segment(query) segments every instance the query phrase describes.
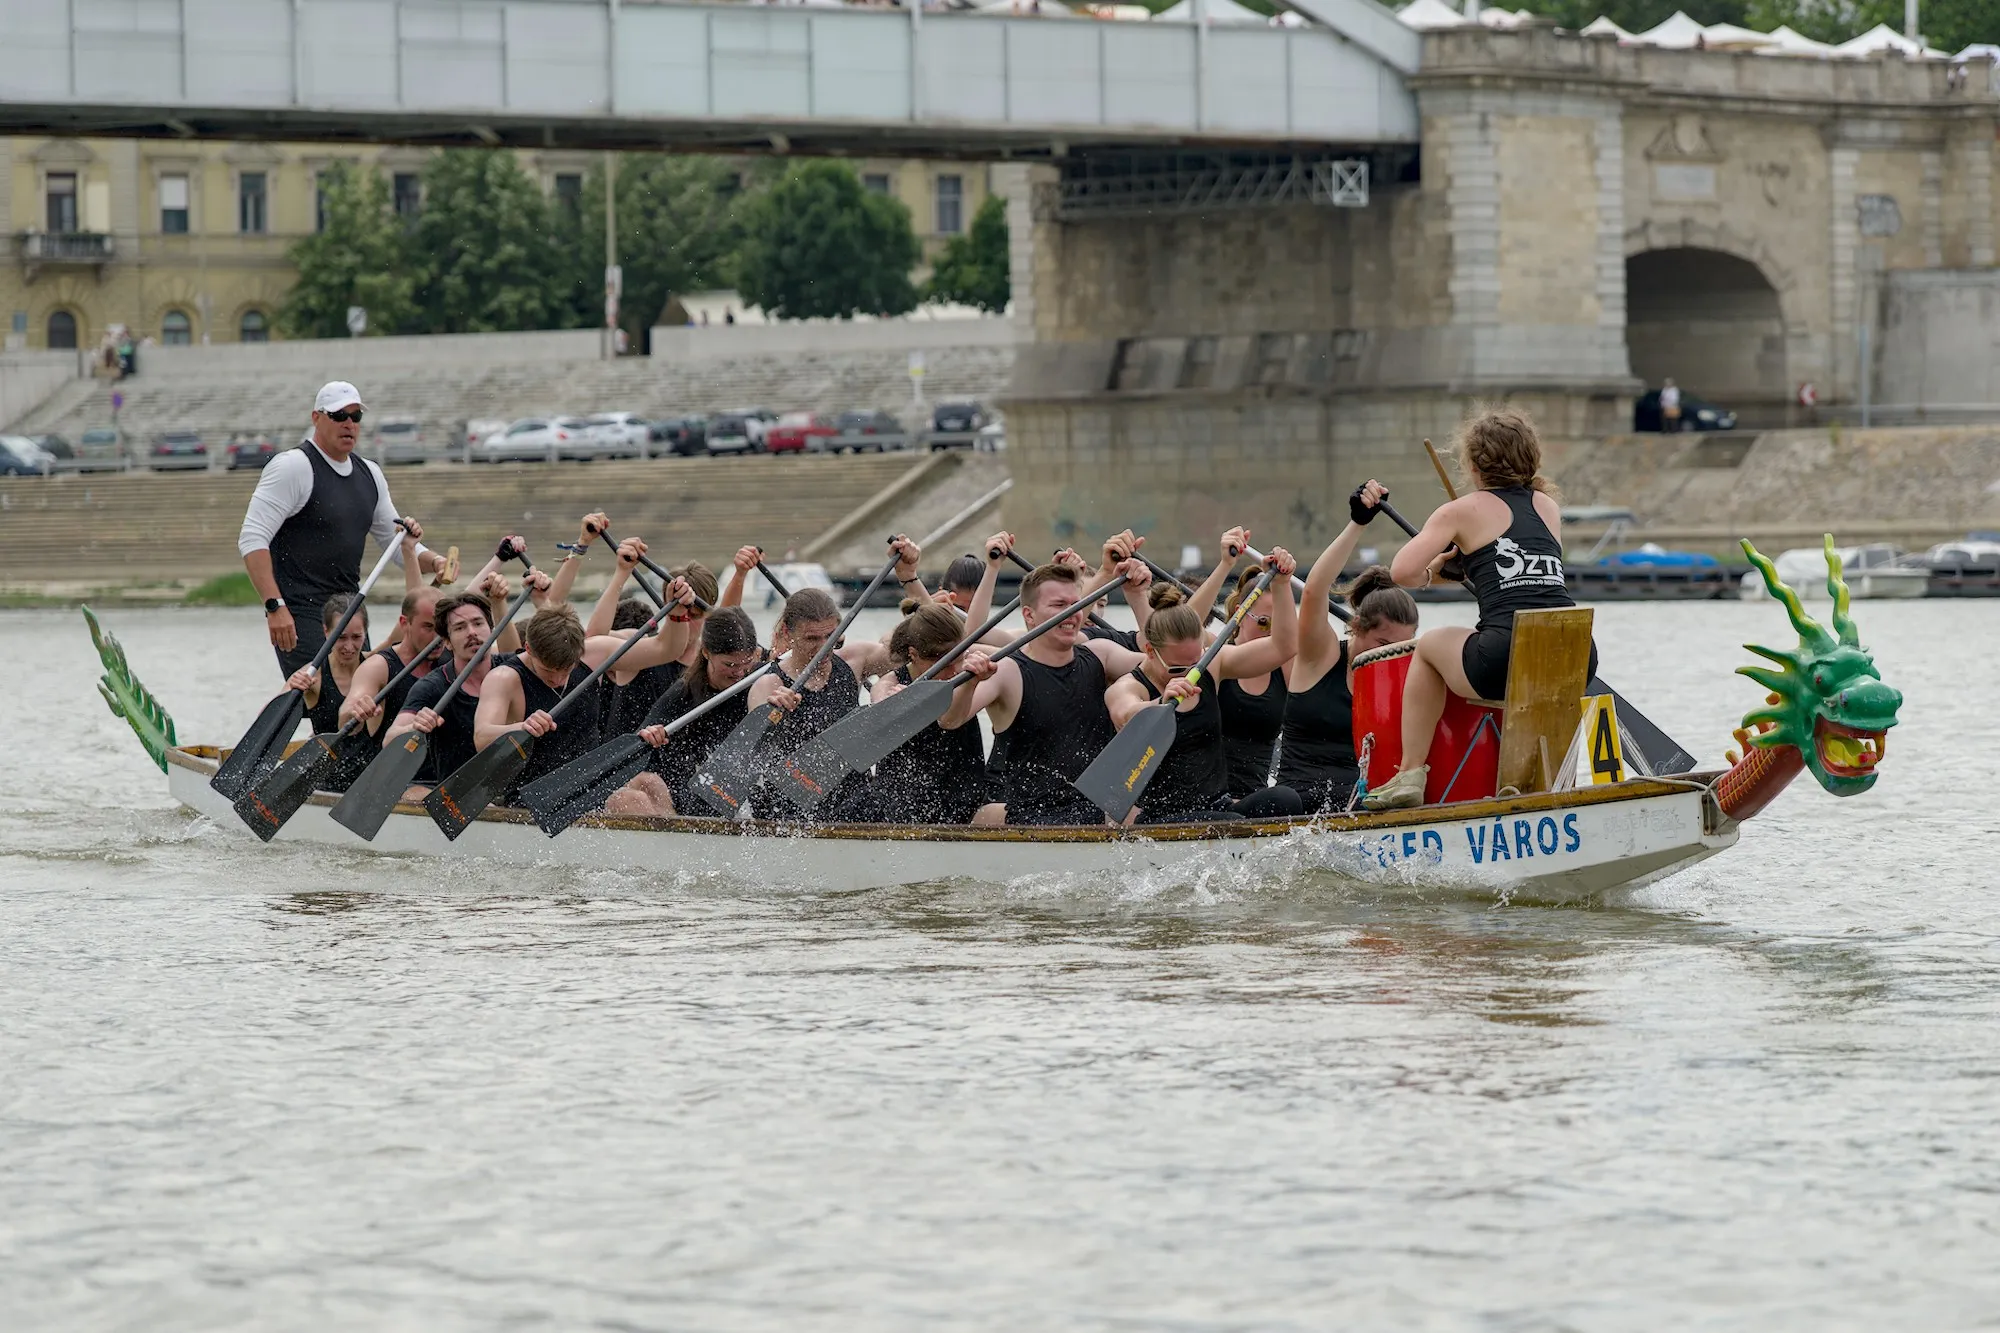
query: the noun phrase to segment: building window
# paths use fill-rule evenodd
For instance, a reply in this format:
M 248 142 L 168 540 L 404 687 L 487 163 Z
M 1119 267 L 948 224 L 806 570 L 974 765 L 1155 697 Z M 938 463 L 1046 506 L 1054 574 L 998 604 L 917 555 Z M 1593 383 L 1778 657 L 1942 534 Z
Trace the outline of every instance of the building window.
M 75 316 L 67 310 L 56 310 L 48 316 L 46 328 L 48 348 L 54 350 L 72 350 L 78 347 L 78 328 Z
M 189 177 L 184 174 L 162 175 L 159 180 L 160 230 L 166 234 L 186 234 L 189 229 Z
M 269 341 L 269 330 L 267 317 L 263 312 L 256 310 L 249 310 L 242 315 L 239 324 L 239 341 L 246 343 L 264 343 Z
M 48 232 L 58 234 L 75 233 L 78 229 L 77 175 L 73 173 L 50 173 L 46 179 L 46 224 Z
M 943 235 L 957 235 L 963 230 L 963 178 L 958 175 L 939 175 L 936 179 L 936 233 Z
M 891 184 L 889 175 L 885 173 L 863 173 L 862 182 L 867 191 L 874 194 L 888 196 L 891 192 Z
M 265 234 L 268 230 L 268 216 L 267 175 L 262 172 L 243 172 L 239 178 L 239 231 L 245 234 Z
M 171 346 L 183 346 L 191 344 L 191 319 L 186 313 L 179 310 L 168 310 L 162 320 L 162 343 Z
M 564 173 L 554 176 L 554 196 L 563 214 L 573 221 L 580 216 L 583 178 L 580 174 Z
M 421 180 L 417 173 L 396 173 L 393 178 L 393 202 L 396 215 L 407 224 L 414 222 L 420 213 L 421 205 Z

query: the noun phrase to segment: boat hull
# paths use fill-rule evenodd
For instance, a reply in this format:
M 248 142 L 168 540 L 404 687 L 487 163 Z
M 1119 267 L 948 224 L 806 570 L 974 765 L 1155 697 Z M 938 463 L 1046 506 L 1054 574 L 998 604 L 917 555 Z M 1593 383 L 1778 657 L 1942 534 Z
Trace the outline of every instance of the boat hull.
M 1100 828 L 1000 829 L 889 825 L 829 825 L 810 828 L 715 820 L 590 817 L 551 840 L 522 811 L 490 809 L 451 843 L 419 806 L 399 806 L 367 844 L 329 817 L 335 797 L 317 793 L 278 834 L 278 840 L 397 855 L 489 860 L 505 864 L 617 868 L 678 878 L 714 876 L 785 887 L 845 891 L 949 880 L 1009 883 L 1046 877 L 1100 884 L 1199 884 L 1211 878 L 1318 873 L 1405 889 L 1459 891 L 1525 901 L 1556 903 L 1593 899 L 1610 890 L 1644 884 L 1713 855 L 1736 842 L 1736 824 L 1721 815 L 1702 780 L 1634 782 L 1421 810 L 1274 824 L 1228 823 L 1121 831 Z M 204 746 L 168 751 L 169 792 L 181 803 L 248 841 L 253 840 L 225 799 L 208 787 L 218 753 Z

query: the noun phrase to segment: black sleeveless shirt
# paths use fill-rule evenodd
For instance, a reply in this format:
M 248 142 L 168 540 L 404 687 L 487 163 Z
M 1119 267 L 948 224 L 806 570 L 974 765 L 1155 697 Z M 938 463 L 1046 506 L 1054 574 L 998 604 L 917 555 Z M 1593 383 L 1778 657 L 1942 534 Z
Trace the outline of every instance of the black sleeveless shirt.
M 1228 759 L 1224 743 L 1222 709 L 1216 690 L 1203 687 L 1193 708 L 1175 712 L 1176 737 L 1139 801 L 1142 823 L 1184 822 L 1203 812 L 1213 811 L 1224 802 L 1228 775 Z M 1139 681 L 1150 699 L 1159 700 L 1161 693 L 1139 667 L 1130 676 Z
M 401 655 L 392 647 L 382 649 L 375 655 L 384 659 L 389 673 L 387 691 L 380 702 L 382 722 L 371 738 L 376 749 L 380 748 L 379 738 L 405 706 L 411 691 L 416 685 L 451 662 L 449 647 L 441 648 L 435 641 L 424 650 L 431 661 L 431 667 L 421 675 L 413 673 L 397 684 L 396 677 L 408 664 L 410 659 Z M 365 734 L 365 728 L 357 728 L 358 732 Z
M 537 739 L 525 767 L 513 790 L 566 765 L 598 745 L 597 700 L 587 693 L 561 712 L 555 730 Z M 591 668 L 579 661 L 572 669 L 562 690 L 552 689 L 524 664 L 520 654 L 509 654 L 497 659 L 495 665 L 513 668 L 521 684 L 525 704 L 524 717 L 538 711 L 553 712 L 558 703 L 577 689 L 591 674 Z
M 676 661 L 642 669 L 627 683 L 621 685 L 609 680 L 609 673 L 599 683 L 599 729 L 601 736 L 607 739 L 635 732 L 643 725 L 651 708 L 682 674 L 683 665 Z
M 967 824 L 986 797 L 983 743 L 976 721 L 948 731 L 932 723 L 877 763 L 874 776 L 851 817 L 888 822 Z M 896 670 L 894 678 L 906 687 L 913 679 L 908 666 Z
M 1513 518 L 1507 531 L 1490 543 L 1465 555 L 1468 580 L 1480 608 L 1477 631 L 1511 631 L 1515 611 L 1534 609 L 1568 607 L 1576 604 L 1567 592 L 1562 548 L 1534 507 L 1534 490 L 1524 486 L 1491 488 L 1488 492 L 1506 502 Z
M 1102 661 L 1090 650 L 1079 645 L 1069 665 L 1059 668 L 1046 666 L 1021 653 L 1013 657 L 1022 678 L 1022 698 L 1019 712 L 1005 732 L 1005 798 L 1008 824 L 1102 824 L 1103 812 L 1071 784 L 1116 734 L 1104 698 L 1106 683 Z
M 796 689 L 802 696 L 802 702 L 782 723 L 772 727 L 762 748 L 764 753 L 775 756 L 792 754 L 805 742 L 859 707 L 859 683 L 854 671 L 835 653 L 827 658 L 829 674 L 826 684 L 818 689 L 804 689 L 790 678 L 781 662 L 773 672 L 787 688 Z
M 679 813 L 693 815 L 709 813 L 691 790 L 692 780 L 713 748 L 722 742 L 747 715 L 747 690 L 722 703 L 673 735 L 666 746 L 652 751 L 647 766 L 666 783 Z M 718 692 L 705 690 L 697 699 L 690 690 L 693 674 L 685 672 L 656 700 L 642 720 L 641 726 L 665 725 L 674 722 Z
M 1282 727 L 1288 693 L 1282 670 L 1274 670 L 1263 693 L 1254 695 L 1244 690 L 1240 681 L 1232 678 L 1221 681 L 1217 689 L 1222 717 L 1224 742 L 1228 758 L 1227 793 L 1239 798 L 1265 788 L 1269 784 L 1274 750 Z
M 273 571 L 280 593 L 296 614 L 301 607 L 313 612 L 332 596 L 359 590 L 359 568 L 380 495 L 371 470 L 362 458 L 350 455 L 350 475 L 340 476 L 311 441 L 298 446 L 309 462 L 314 480 L 306 505 L 282 524 L 269 542 Z
M 1347 678 L 1349 646 L 1343 639 L 1337 660 L 1309 690 L 1289 693 L 1286 701 L 1277 782 L 1298 791 L 1309 813 L 1326 807 L 1329 801 L 1343 806 L 1359 775 L 1353 738 L 1353 702 Z

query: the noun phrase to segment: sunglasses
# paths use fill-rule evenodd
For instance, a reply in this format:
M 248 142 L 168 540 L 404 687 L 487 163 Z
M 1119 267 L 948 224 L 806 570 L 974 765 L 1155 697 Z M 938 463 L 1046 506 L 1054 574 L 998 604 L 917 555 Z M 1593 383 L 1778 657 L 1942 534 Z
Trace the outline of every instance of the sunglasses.
M 1271 618 L 1267 615 L 1260 615 L 1249 618 L 1258 628 L 1268 630 L 1272 623 Z
M 363 418 L 364 408 L 357 406 L 337 411 L 330 411 L 323 414 L 330 420 L 340 422 L 350 422 L 359 423 Z
M 1167 667 L 1167 673 L 1170 678 L 1177 678 L 1184 677 L 1195 668 L 1191 665 L 1188 666 L 1171 666 Z

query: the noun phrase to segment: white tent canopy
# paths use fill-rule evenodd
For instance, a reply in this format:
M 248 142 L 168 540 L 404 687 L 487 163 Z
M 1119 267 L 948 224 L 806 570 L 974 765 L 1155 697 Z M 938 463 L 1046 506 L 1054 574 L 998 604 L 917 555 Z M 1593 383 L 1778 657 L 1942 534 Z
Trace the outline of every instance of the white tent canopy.
M 1633 36 L 1636 41 L 1668 49 L 1693 49 L 1703 40 L 1706 29 L 1683 11 L 1676 11 L 1672 16 L 1655 27 Z
M 1836 51 L 1843 55 L 1869 56 L 1893 50 L 1909 56 L 1929 56 L 1944 57 L 1946 53 L 1926 48 L 1884 24 L 1879 24 L 1868 31 L 1836 47 Z
M 1829 57 L 1835 54 L 1836 48 L 1831 44 L 1820 42 L 1802 35 L 1787 25 L 1783 25 L 1769 33 L 1771 45 L 1770 50 L 1787 55 Z
M 1623 28 L 1614 21 L 1605 16 L 1601 16 L 1580 30 L 1580 35 L 1588 37 L 1603 36 L 1611 36 L 1622 42 L 1632 40 L 1634 35 Z
M 1206 18 L 1212 24 L 1248 24 L 1265 25 L 1270 21 L 1266 17 L 1231 0 L 1202 0 Z M 1159 20 L 1193 22 L 1197 20 L 1196 0 L 1180 0 L 1176 4 L 1154 16 Z
M 1442 0 L 1415 0 L 1396 12 L 1397 16 L 1404 25 L 1418 31 L 1454 28 L 1466 26 L 1467 21 L 1460 10 Z

